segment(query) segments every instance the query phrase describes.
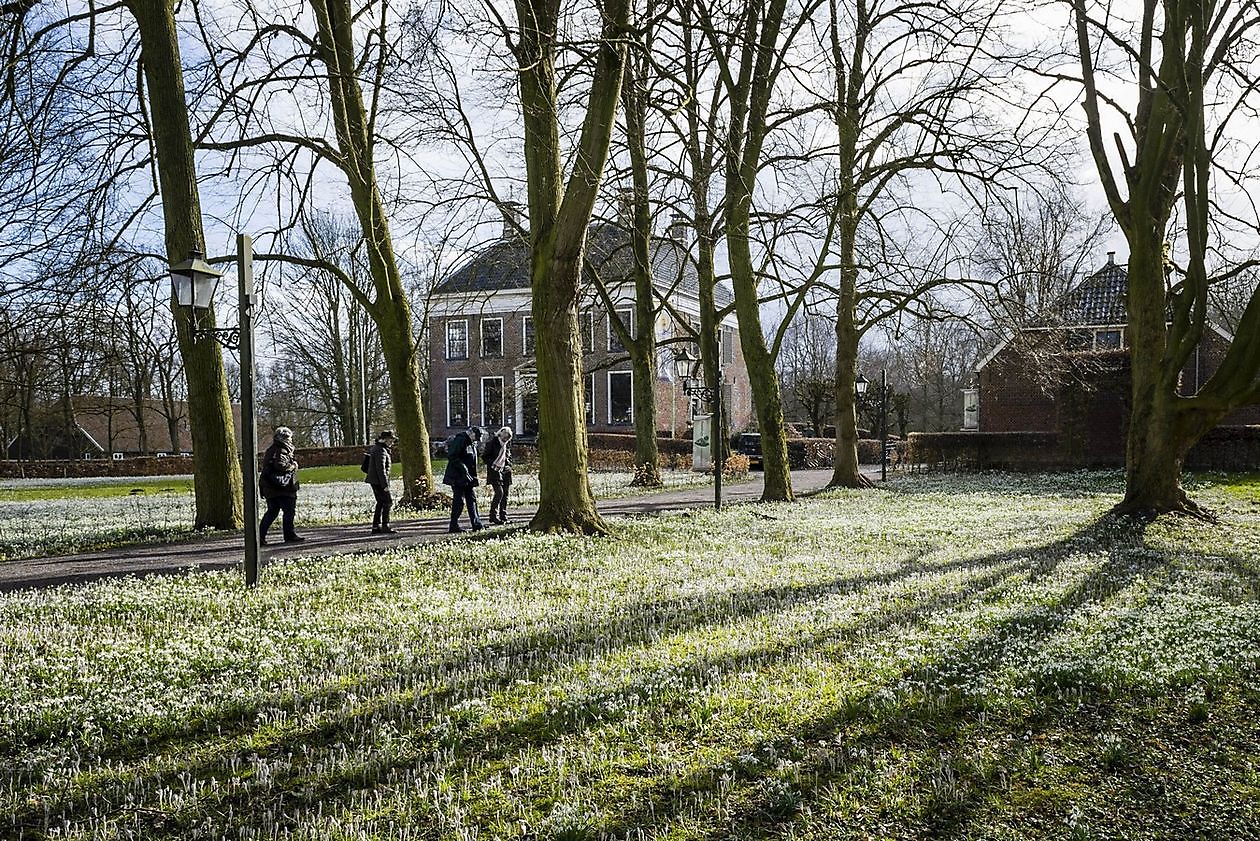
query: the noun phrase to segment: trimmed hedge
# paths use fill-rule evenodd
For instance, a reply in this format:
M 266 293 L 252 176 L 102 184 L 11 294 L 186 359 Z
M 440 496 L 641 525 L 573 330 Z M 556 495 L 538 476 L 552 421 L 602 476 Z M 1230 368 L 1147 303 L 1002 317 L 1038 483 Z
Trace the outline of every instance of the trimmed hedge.
M 1080 456 L 1068 452 L 1060 435 L 1054 432 L 952 432 L 948 433 L 910 433 L 906 458 L 908 463 L 930 468 L 1029 471 L 1075 469 L 1092 466 L 1081 461 Z M 1260 470 L 1260 426 L 1231 426 L 1212 429 L 1188 452 L 1184 464 L 1187 469 L 1200 470 L 1245 471 Z M 1123 463 L 1123 454 L 1118 454 L 1119 463 Z
M 948 469 L 1044 470 L 1071 468 L 1061 451 L 1059 434 L 1054 432 L 950 432 L 946 433 L 911 433 L 908 437 L 905 459 L 909 464 Z
M 1187 454 L 1185 461 L 1186 468 L 1197 470 L 1248 471 L 1260 470 L 1260 426 L 1228 426 L 1218 427 L 1205 434 Z

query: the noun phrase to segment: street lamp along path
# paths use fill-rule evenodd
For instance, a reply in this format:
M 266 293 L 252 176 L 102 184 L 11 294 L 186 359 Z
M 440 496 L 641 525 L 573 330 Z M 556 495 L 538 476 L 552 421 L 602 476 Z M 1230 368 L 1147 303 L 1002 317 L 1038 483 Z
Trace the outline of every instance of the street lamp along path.
M 214 299 L 216 289 L 223 274 L 204 260 L 200 251 L 193 249 L 188 259 L 169 267 L 176 305 L 192 309 L 193 339 L 212 338 L 224 348 L 239 350 L 241 378 L 241 449 L 244 501 L 244 569 L 247 586 L 256 586 L 258 578 L 259 537 L 258 533 L 257 442 L 255 396 L 254 334 L 253 321 L 256 302 L 252 268 L 252 238 L 241 233 L 237 238 L 239 326 L 222 328 L 203 326 Z
M 714 506 L 717 511 L 721 510 L 723 472 L 725 465 L 725 435 L 722 419 L 722 367 L 717 365 L 717 383 L 705 386 L 701 373 L 701 360 L 694 356 L 684 347 L 674 356 L 674 372 L 686 395 L 709 404 L 711 412 L 710 421 L 710 443 L 711 461 L 714 471 Z

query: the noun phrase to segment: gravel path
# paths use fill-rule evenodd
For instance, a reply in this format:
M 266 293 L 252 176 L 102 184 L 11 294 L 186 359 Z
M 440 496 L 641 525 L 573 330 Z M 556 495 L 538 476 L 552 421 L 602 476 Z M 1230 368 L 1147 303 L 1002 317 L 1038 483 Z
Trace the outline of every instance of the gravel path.
M 132 575 L 168 574 L 237 567 L 242 561 L 242 537 L 239 532 L 181 542 L 137 545 L 97 552 L 14 561 L 0 565 L 0 592 L 86 582 L 102 578 Z M 394 521 L 399 531 L 391 536 L 369 534 L 370 500 L 365 500 L 365 524 L 318 526 L 300 529 L 307 541 L 301 544 L 273 544 L 262 548 L 261 565 L 271 558 L 301 555 L 310 556 L 411 546 L 455 537 L 447 533 L 448 514 Z M 599 511 L 606 516 L 638 515 L 711 506 L 714 491 L 711 485 L 675 491 L 650 493 L 598 502 Z M 737 504 L 759 499 L 762 491 L 761 473 L 754 473 L 749 480 L 724 487 L 723 504 Z M 823 488 L 831 476 L 831 470 L 803 470 L 793 472 L 793 487 L 797 494 L 807 494 Z M 533 513 L 533 509 L 509 510 L 510 528 L 526 525 Z M 475 537 L 503 533 L 503 528 L 494 528 Z M 878 466 L 871 477 L 878 479 Z

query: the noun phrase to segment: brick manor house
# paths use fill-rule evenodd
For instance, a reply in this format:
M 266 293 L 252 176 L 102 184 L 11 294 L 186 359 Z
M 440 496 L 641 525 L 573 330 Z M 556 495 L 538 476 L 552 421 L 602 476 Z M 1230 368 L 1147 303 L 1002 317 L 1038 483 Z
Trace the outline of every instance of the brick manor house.
M 976 387 L 964 390 L 964 429 L 985 432 L 1056 432 L 1065 440 L 1083 464 L 1103 465 L 1123 463 L 1129 410 L 1130 383 L 1127 347 L 1127 271 L 1109 252 L 1107 264 L 1066 293 L 1061 300 L 1019 330 L 1012 332 L 976 364 Z M 1179 394 L 1195 395 L 1219 366 L 1234 336 L 1209 320 L 1202 339 L 1181 374 Z M 1221 426 L 1236 426 L 1260 423 L 1260 405 L 1238 409 L 1224 420 Z
M 478 248 L 435 288 L 430 300 L 430 427 L 436 440 L 473 424 L 493 429 L 506 425 L 528 439 L 538 432 L 535 354 L 529 275 L 530 246 L 506 223 L 501 237 Z M 630 360 L 593 288 L 594 277 L 588 277 L 580 318 L 584 355 L 586 418 L 588 431 L 633 433 L 634 406 Z M 698 277 L 686 243 L 687 226 L 677 215 L 665 236 L 652 239 L 651 252 L 654 286 L 675 312 L 692 324 L 699 324 Z M 627 228 L 609 222 L 595 222 L 587 231 L 587 265 L 603 280 L 618 313 L 634 335 L 638 327 L 633 324 L 633 256 Z M 723 391 L 730 429 L 743 429 L 752 420 L 751 395 L 734 315 L 722 319 L 720 343 L 724 375 Z M 708 411 L 684 395 L 672 372 L 675 342 L 657 347 L 655 395 L 658 430 L 665 435 L 681 435 L 689 426 L 693 411 Z M 666 307 L 657 307 L 657 342 L 686 334 Z M 719 285 L 714 293 L 719 309 L 731 303 L 731 292 Z

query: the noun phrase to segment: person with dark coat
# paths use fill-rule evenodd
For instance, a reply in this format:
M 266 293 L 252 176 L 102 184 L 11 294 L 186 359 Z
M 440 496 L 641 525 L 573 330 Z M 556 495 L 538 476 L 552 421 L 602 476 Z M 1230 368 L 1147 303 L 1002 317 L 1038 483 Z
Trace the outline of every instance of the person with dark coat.
M 383 430 L 368 452 L 368 468 L 365 481 L 372 488 L 375 498 L 375 507 L 371 532 L 375 534 L 392 534 L 396 531 L 390 527 L 390 514 L 392 506 L 392 497 L 390 487 L 390 475 L 392 464 L 392 449 L 396 441 L 393 430 Z
M 512 478 L 510 449 L 509 445 L 512 438 L 512 430 L 505 425 L 494 435 L 490 437 L 483 450 L 482 459 L 487 466 L 487 481 L 493 491 L 493 496 L 490 509 L 490 522 L 494 524 L 506 524 L 506 501 Z
M 442 482 L 452 488 L 452 508 L 448 532 L 455 533 L 464 531 L 458 524 L 465 505 L 469 512 L 471 527 L 474 531 L 484 528 L 477 511 L 475 489 L 479 485 L 476 444 L 481 436 L 481 429 L 474 426 L 463 432 L 456 433 L 447 444 L 447 463 Z
M 284 543 L 302 542 L 306 539 L 295 533 L 294 526 L 297 493 L 299 488 L 298 465 L 292 440 L 292 431 L 287 427 L 282 426 L 275 429 L 272 443 L 265 452 L 259 480 L 259 490 L 268 504 L 260 524 L 260 543 L 265 545 L 267 532 L 278 515 L 283 513 L 282 527 Z

